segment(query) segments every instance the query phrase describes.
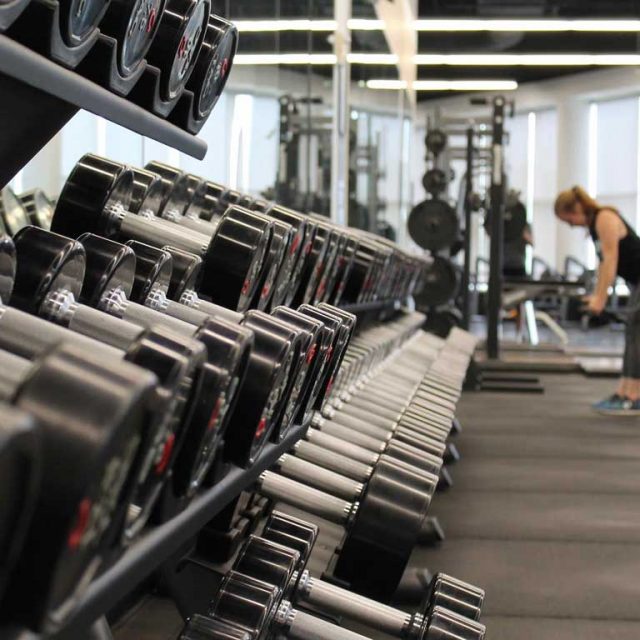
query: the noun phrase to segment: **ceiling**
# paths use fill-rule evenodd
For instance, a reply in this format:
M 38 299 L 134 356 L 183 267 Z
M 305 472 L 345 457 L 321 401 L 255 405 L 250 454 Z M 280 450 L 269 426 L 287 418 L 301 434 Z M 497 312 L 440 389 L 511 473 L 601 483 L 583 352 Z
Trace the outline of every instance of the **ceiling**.
M 640 52 L 640 37 L 634 33 L 488 33 L 456 33 L 419 33 L 418 53 L 635 53 Z M 640 0 L 419 0 L 419 18 L 640 18 Z M 333 18 L 333 0 L 214 0 L 215 10 L 232 19 Z M 418 70 L 418 79 L 470 79 L 474 78 L 514 79 L 521 83 L 545 79 L 589 70 L 583 67 L 468 67 L 420 66 Z M 283 32 L 266 34 L 246 33 L 241 36 L 240 51 L 244 53 L 304 52 L 329 53 L 333 50 L 329 33 Z M 352 35 L 354 52 L 371 53 L 389 53 L 383 33 L 378 31 L 355 31 Z M 391 66 L 352 65 L 353 80 L 357 81 L 375 78 L 397 79 L 397 70 Z M 353 0 L 353 17 L 375 18 L 375 11 L 370 0 Z M 420 99 L 429 99 L 443 94 L 420 93 Z M 313 72 L 330 73 L 328 68 L 316 67 Z

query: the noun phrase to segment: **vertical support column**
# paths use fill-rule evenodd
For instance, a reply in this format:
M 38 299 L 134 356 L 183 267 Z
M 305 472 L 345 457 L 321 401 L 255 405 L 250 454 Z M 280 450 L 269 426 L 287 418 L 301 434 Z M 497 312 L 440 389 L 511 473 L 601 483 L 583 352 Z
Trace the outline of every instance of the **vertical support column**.
M 503 241 L 504 230 L 503 226 L 504 210 L 504 135 L 505 101 L 504 96 L 498 96 L 493 99 L 492 162 L 492 170 L 490 194 L 491 208 L 491 227 L 490 270 L 488 300 L 488 314 L 487 351 L 489 359 L 497 359 L 499 355 L 499 333 L 502 287 Z
M 333 74 L 333 113 L 332 158 L 331 211 L 331 219 L 338 224 L 347 224 L 348 219 L 349 167 L 350 85 L 350 69 L 348 58 L 351 46 L 350 32 L 348 26 L 348 22 L 351 16 L 351 3 L 344 0 L 334 0 L 334 14 L 336 22 L 336 30 L 334 36 L 334 52 L 336 56 L 336 63 Z
M 474 128 L 470 126 L 467 130 L 466 135 L 467 146 L 466 149 L 466 180 L 464 198 L 465 231 L 464 240 L 464 259 L 462 283 L 463 307 L 463 325 L 464 329 L 469 330 L 470 324 L 470 293 L 469 289 L 470 283 L 473 212 L 472 213 L 470 198 L 473 191 L 473 171 L 474 149 L 474 139 L 475 135 Z
M 568 189 L 576 185 L 587 187 L 589 171 L 589 104 L 587 100 L 566 96 L 557 104 L 557 164 L 558 180 L 557 187 L 558 191 Z M 556 223 L 556 263 L 558 268 L 562 267 L 567 256 L 571 255 L 586 263 L 588 255 L 588 243 L 585 237 L 584 229 L 578 228 L 572 228 L 561 222 Z

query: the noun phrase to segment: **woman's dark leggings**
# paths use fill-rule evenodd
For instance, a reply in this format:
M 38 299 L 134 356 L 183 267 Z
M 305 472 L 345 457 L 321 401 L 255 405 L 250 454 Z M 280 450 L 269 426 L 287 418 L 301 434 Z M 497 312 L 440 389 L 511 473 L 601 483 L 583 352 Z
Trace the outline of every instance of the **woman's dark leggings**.
M 629 312 L 626 316 L 625 341 L 625 347 L 623 363 L 623 370 L 622 374 L 624 378 L 640 379 L 640 283 L 631 290 L 631 292 L 628 303 Z

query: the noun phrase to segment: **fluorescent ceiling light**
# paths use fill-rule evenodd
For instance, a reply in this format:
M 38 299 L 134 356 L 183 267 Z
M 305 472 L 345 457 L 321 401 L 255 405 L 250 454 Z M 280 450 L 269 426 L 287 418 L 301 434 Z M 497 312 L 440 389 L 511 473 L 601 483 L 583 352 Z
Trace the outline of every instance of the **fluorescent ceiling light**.
M 412 88 L 417 91 L 511 91 L 517 89 L 518 85 L 517 81 L 507 80 L 418 80 L 413 83 Z M 366 84 L 367 88 L 381 90 L 403 90 L 407 88 L 407 83 L 400 80 L 369 80 Z
M 332 54 L 278 53 L 280 54 L 237 54 L 234 60 L 234 64 L 239 65 L 331 65 L 336 64 L 336 56 Z M 353 64 L 372 65 L 396 65 L 398 61 L 397 55 L 389 54 L 366 54 L 350 53 L 348 57 L 349 62 Z
M 414 60 L 418 66 L 529 66 L 533 67 L 556 66 L 640 66 L 640 54 L 483 54 L 418 54 Z M 328 53 L 319 54 L 291 53 L 266 54 L 238 54 L 234 60 L 234 64 L 245 65 L 336 65 L 336 55 Z M 393 54 L 350 53 L 348 57 L 350 64 L 367 65 L 394 66 L 398 64 L 398 58 Z
M 310 31 L 331 32 L 336 30 L 336 20 L 330 20 L 288 19 L 290 20 L 238 20 L 233 22 L 239 31 L 249 33 L 292 31 Z
M 393 54 L 380 54 L 358 53 L 348 53 L 348 62 L 352 64 L 375 65 L 397 65 L 399 61 L 397 55 Z
M 335 65 L 337 61 L 335 54 L 312 54 L 291 53 L 287 54 L 239 54 L 234 57 L 234 65 L 247 65 L 249 66 L 258 65 Z
M 420 54 L 416 56 L 416 64 L 427 66 L 438 66 L 442 65 L 457 66 L 619 66 L 640 65 L 640 55 L 634 54 L 559 54 Z
M 416 30 L 426 32 L 440 32 L 463 31 L 473 32 L 482 31 L 514 32 L 640 32 L 640 20 L 521 20 L 517 19 L 507 20 L 449 19 L 422 19 L 415 22 Z
M 335 20 L 283 19 L 279 20 L 238 20 L 233 22 L 239 31 L 247 33 L 297 31 L 333 32 L 337 29 L 337 24 Z M 374 19 L 351 19 L 347 22 L 350 30 L 383 30 L 384 24 L 382 21 Z

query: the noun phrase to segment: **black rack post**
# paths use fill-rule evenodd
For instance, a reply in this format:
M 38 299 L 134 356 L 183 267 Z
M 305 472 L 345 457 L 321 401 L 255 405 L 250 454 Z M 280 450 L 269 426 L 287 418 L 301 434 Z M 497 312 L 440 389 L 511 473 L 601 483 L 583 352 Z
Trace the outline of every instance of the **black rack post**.
M 474 128 L 470 126 L 467 130 L 466 135 L 467 139 L 466 158 L 466 182 L 464 196 L 465 200 L 464 205 L 465 224 L 464 243 L 464 259 L 462 283 L 462 298 L 463 328 L 468 331 L 470 327 L 470 295 L 471 251 L 472 218 L 471 197 L 473 190 L 473 175 L 474 141 L 475 133 Z
M 503 240 L 504 198 L 504 138 L 505 98 L 501 96 L 496 96 L 493 101 L 492 158 L 492 169 L 490 193 L 490 214 L 491 218 L 490 233 L 491 237 L 490 254 L 490 269 L 487 320 L 488 324 L 487 339 L 487 350 L 489 359 L 499 359 L 499 328 L 502 292 Z

